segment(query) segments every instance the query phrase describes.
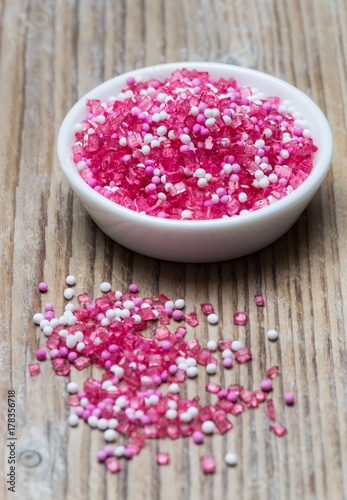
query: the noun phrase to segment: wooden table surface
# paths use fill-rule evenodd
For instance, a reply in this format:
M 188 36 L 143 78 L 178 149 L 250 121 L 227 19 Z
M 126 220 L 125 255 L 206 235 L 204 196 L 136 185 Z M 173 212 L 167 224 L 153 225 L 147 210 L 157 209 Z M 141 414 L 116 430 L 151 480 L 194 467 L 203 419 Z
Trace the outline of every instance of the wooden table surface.
M 1 210 L 0 312 L 1 428 L 2 452 L 0 498 L 90 500 L 104 499 L 139 500 L 309 499 L 347 500 L 347 359 L 346 355 L 347 277 L 346 203 L 347 0 L 4 0 L 0 2 L 1 26 L 0 92 Z M 313 98 L 326 114 L 336 142 L 332 166 L 320 190 L 293 228 L 276 243 L 250 256 L 221 263 L 201 265 L 179 264 L 151 259 L 125 249 L 104 235 L 95 225 L 69 187 L 57 161 L 56 144 L 58 130 L 67 111 L 83 94 L 103 81 L 131 69 L 159 63 L 191 60 L 230 63 L 254 68 L 285 79 Z M 106 279 L 123 291 L 132 282 L 138 283 L 143 296 L 156 296 L 160 291 L 173 298 L 185 297 L 187 309 L 199 312 L 200 326 L 187 335 L 201 340 L 238 337 L 255 352 L 251 362 L 215 376 L 225 385 L 237 380 L 250 389 L 260 383 L 268 367 L 277 364 L 281 367 L 273 397 L 277 410 L 277 419 L 288 428 L 288 435 L 280 439 L 269 432 L 265 406 L 232 419 L 234 427 L 227 435 L 208 438 L 200 448 L 189 439 L 151 441 L 134 460 L 122 464 L 122 472 L 112 475 L 96 462 L 95 453 L 103 444 L 102 433 L 80 424 L 76 430 L 66 425 L 70 409 L 65 404 L 67 378 L 55 376 L 49 362 L 41 364 L 41 375 L 30 378 L 27 364 L 34 361 L 36 349 L 44 346 L 45 339 L 32 322 L 33 313 L 41 310 L 48 300 L 54 302 L 57 311 L 63 311 L 65 278 L 70 273 L 77 277 L 76 291 L 99 296 L 99 284 Z M 8 471 L 6 440 L 7 390 L 16 390 L 17 444 L 16 493 L 8 492 L 5 477 Z M 208 377 L 203 373 L 186 384 L 182 394 L 210 399 L 204 389 Z M 198 304 L 209 300 L 215 305 L 221 319 L 218 326 L 206 326 Z M 217 461 L 217 473 L 205 477 L 201 471 L 200 456 L 213 452 Z M 237 309 L 250 313 L 246 327 L 234 327 L 231 314 Z M 69 378 L 81 382 L 89 375 L 100 376 L 99 368 L 87 368 L 78 374 L 74 368 Z M 154 461 L 158 450 L 171 452 L 171 465 L 159 468 Z M 238 454 L 238 466 L 228 469 L 222 460 L 226 450 Z M 294 391 L 297 400 L 292 408 L 282 404 L 283 392 Z M 257 309 L 252 295 L 263 292 L 267 306 Z M 279 329 L 279 340 L 273 344 L 264 335 L 271 328 Z M 36 285 L 43 280 L 49 284 L 48 294 L 40 296 Z

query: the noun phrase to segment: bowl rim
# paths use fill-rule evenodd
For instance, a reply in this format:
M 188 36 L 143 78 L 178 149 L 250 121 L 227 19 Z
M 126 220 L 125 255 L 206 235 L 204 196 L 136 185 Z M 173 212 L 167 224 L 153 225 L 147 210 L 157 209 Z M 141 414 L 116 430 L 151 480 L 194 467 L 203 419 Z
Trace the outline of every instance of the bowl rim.
M 333 139 L 330 127 L 324 114 L 315 102 L 299 89 L 279 78 L 260 71 L 245 67 L 222 63 L 208 62 L 195 62 L 190 61 L 163 64 L 144 67 L 121 74 L 110 79 L 95 87 L 84 95 L 74 104 L 65 117 L 61 125 L 58 136 L 57 147 L 58 158 L 62 169 L 72 187 L 82 198 L 86 198 L 103 210 L 111 214 L 133 222 L 145 224 L 156 227 L 188 230 L 193 229 L 208 229 L 220 227 L 230 228 L 247 223 L 259 223 L 275 215 L 278 216 L 294 207 L 299 203 L 308 202 L 323 180 L 328 171 L 331 162 L 333 151 Z M 230 76 L 237 80 L 240 75 L 252 75 L 264 82 L 271 82 L 282 90 L 287 90 L 305 102 L 315 116 L 315 124 L 324 137 L 324 142 L 319 146 L 320 154 L 316 164 L 307 178 L 300 186 L 287 196 L 276 202 L 253 212 L 233 217 L 213 219 L 193 220 L 180 220 L 165 218 L 160 218 L 134 211 L 107 199 L 88 185 L 80 175 L 77 166 L 73 161 L 71 149 L 74 141 L 73 127 L 80 120 L 74 117 L 87 109 L 85 103 L 86 99 L 95 98 L 114 83 L 121 86 L 125 85 L 128 76 L 139 76 L 144 73 L 164 71 L 168 74 L 177 69 L 194 69 L 214 73 L 221 71 L 230 71 Z

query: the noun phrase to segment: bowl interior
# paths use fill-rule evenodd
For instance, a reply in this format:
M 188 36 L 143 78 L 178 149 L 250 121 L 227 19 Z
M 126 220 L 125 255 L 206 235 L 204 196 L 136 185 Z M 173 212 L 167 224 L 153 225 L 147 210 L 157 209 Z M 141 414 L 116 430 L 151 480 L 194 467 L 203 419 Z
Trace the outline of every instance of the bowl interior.
M 303 197 L 310 198 L 310 193 L 315 191 L 323 179 L 329 167 L 332 155 L 333 143 L 331 132 L 327 120 L 320 109 L 311 99 L 298 89 L 280 79 L 255 70 L 236 66 L 216 63 L 188 62 L 190 63 L 175 63 L 143 68 L 121 75 L 107 81 L 90 91 L 75 104 L 67 115 L 61 127 L 58 140 L 58 156 L 64 172 L 72 186 L 81 196 L 89 198 L 112 213 L 116 213 L 128 218 L 138 217 L 144 222 L 160 226 L 170 224 L 193 228 L 197 224 L 208 224 L 238 225 L 244 220 L 250 218 L 262 218 L 271 213 L 288 209 Z M 234 77 L 240 84 L 257 88 L 267 96 L 278 96 L 281 100 L 288 99 L 309 123 L 312 137 L 318 148 L 314 158 L 314 165 L 312 171 L 303 184 L 287 197 L 273 204 L 241 217 L 235 217 L 227 219 L 216 219 L 209 221 L 180 221 L 169 219 L 160 219 L 135 212 L 114 203 L 97 193 L 83 181 L 73 160 L 71 149 L 75 141 L 74 130 L 75 124 L 83 120 L 88 113 L 88 109 L 85 103 L 86 98 L 95 98 L 106 102 L 112 96 L 117 95 L 126 84 L 127 76 L 141 77 L 145 80 L 150 79 L 162 80 L 167 77 L 175 70 L 181 68 L 196 69 L 200 71 L 208 71 L 214 79 Z

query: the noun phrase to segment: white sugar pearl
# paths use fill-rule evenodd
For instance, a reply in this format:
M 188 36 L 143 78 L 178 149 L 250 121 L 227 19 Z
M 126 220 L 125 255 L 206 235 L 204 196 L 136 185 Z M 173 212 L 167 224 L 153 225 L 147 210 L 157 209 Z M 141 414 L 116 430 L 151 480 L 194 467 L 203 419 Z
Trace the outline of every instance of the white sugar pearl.
M 181 213 L 181 218 L 183 219 L 192 218 L 192 212 L 189 210 L 183 210 Z
M 172 130 L 170 130 L 168 134 L 168 138 L 171 140 L 174 140 L 176 137 L 175 132 Z
M 270 138 L 272 135 L 272 130 L 268 128 L 266 128 L 263 133 L 266 138 Z
M 223 171 L 228 174 L 230 174 L 232 171 L 232 165 L 228 163 L 226 163 L 223 167 Z
M 109 292 L 111 290 L 111 286 L 110 283 L 106 282 L 104 282 L 100 284 L 100 290 L 105 293 Z
M 157 123 L 158 122 L 160 121 L 160 114 L 158 113 L 154 113 L 152 116 L 152 120 Z
M 190 144 L 191 140 L 190 136 L 187 134 L 182 134 L 180 137 L 181 142 L 184 144 Z
M 168 409 L 170 410 L 167 410 L 166 414 L 166 418 L 171 419 L 169 420 L 174 419 L 177 417 L 177 410 L 173 409 Z
M 111 380 L 107 380 L 103 382 L 101 387 L 103 388 L 101 389 L 106 389 L 110 387 L 111 385 L 112 387 L 112 382 Z
M 265 144 L 266 143 L 262 140 L 260 139 L 258 140 L 254 143 L 254 146 L 257 148 L 263 148 Z
M 212 313 L 207 316 L 207 321 L 211 324 L 216 324 L 218 321 L 218 316 L 216 314 Z
M 74 335 L 68 335 L 66 339 L 66 345 L 69 349 L 73 349 L 76 346 L 77 342 L 77 341 Z
M 49 320 L 45 319 L 43 319 L 40 323 L 40 327 L 42 330 L 47 326 L 49 326 Z
M 188 367 L 187 371 L 187 375 L 189 378 L 193 378 L 197 376 L 198 372 L 198 370 L 196 366 L 190 366 L 192 367 Z
M 232 357 L 232 351 L 228 349 L 225 349 L 222 354 L 222 357 L 223 359 Z
M 73 311 L 75 310 L 75 306 L 71 303 L 67 304 L 66 303 L 65 310 L 66 311 L 74 312 Z
M 141 149 L 141 150 L 144 155 L 148 155 L 150 152 L 150 147 L 148 145 L 144 145 Z
M 191 415 L 187 412 L 185 412 L 180 415 L 180 421 L 185 422 L 190 422 L 192 419 Z
M 236 340 L 237 341 L 233 341 L 231 346 L 233 351 L 236 351 L 242 348 L 243 348 L 243 344 L 240 341 Z
M 84 397 L 82 399 L 81 397 L 80 404 L 81 406 L 85 408 L 89 403 L 89 402 L 88 398 Z
M 181 356 L 179 357 L 177 357 L 175 361 L 175 362 L 177 365 L 177 366 L 182 363 L 185 363 L 185 358 Z
M 77 317 L 73 315 L 68 319 L 68 324 L 69 326 L 73 326 L 75 325 L 77 321 Z
M 69 300 L 73 297 L 74 293 L 74 290 L 72 288 L 68 288 L 64 290 L 64 297 L 68 300 Z
M 70 394 L 74 394 L 78 392 L 78 384 L 74 382 L 69 382 L 67 386 L 67 390 Z
M 92 415 L 88 418 L 88 420 L 87 421 L 89 426 L 93 428 L 96 428 L 97 427 L 98 419 L 96 416 Z
M 193 367 L 197 365 L 197 363 L 195 359 L 193 358 L 188 358 L 187 360 L 186 358 L 186 363 L 188 367 Z
M 243 202 L 247 201 L 247 194 L 243 192 L 239 194 L 238 198 L 241 203 L 245 203 Z
M 134 308 L 135 306 L 134 302 L 130 300 L 126 300 L 128 301 L 124 301 L 123 306 L 126 309 L 130 310 Z
M 177 383 L 173 383 L 169 385 L 169 392 L 173 393 L 174 394 L 180 393 L 179 392 L 180 389 L 178 384 Z
M 69 275 L 68 277 L 67 275 L 66 281 L 67 285 L 72 286 L 76 283 L 76 279 L 73 275 Z
M 203 432 L 206 434 L 212 434 L 214 430 L 215 426 L 214 422 L 210 420 L 206 420 L 208 421 L 203 422 L 202 427 L 201 427 Z
M 188 367 L 187 363 L 183 362 L 184 363 L 180 363 L 178 366 L 179 369 L 185 371 L 187 371 Z
M 140 316 L 136 314 L 135 314 L 131 317 L 134 319 L 135 325 L 139 324 L 143 321 L 142 320 L 141 316 Z
M 312 137 L 311 136 L 311 131 L 308 129 L 304 129 L 303 132 L 303 137 L 308 138 Z
M 82 341 L 84 337 L 83 332 L 79 331 L 78 330 L 75 334 L 75 340 L 76 338 L 77 342 L 81 342 Z
M 226 464 L 230 466 L 232 466 L 236 465 L 237 461 L 237 456 L 233 453 L 230 452 L 226 454 L 224 458 Z
M 115 402 L 117 406 L 121 407 L 119 408 L 124 408 L 126 406 L 127 400 L 125 396 L 119 396 L 116 400 Z
M 213 118 L 210 118 L 206 119 L 205 123 L 205 127 L 209 128 L 213 126 L 216 122 L 215 118 L 211 117 Z
M 185 301 L 182 299 L 177 299 L 174 304 L 177 309 L 181 309 L 185 307 Z
M 157 135 L 160 136 L 164 136 L 167 132 L 167 127 L 163 125 L 159 127 L 158 127 L 157 131 Z
M 213 113 L 212 109 L 207 108 L 206 110 L 205 108 L 204 114 L 206 118 L 210 118 L 213 117 Z
M 208 374 L 215 374 L 217 370 L 217 366 L 215 364 L 211 363 L 209 363 L 208 365 L 207 363 L 206 370 Z
M 56 318 L 52 318 L 54 319 L 50 320 L 50 325 L 53 329 L 57 327 L 59 324 L 59 320 Z
M 35 313 L 33 317 L 33 322 L 34 320 L 35 324 L 40 325 L 40 324 L 44 319 L 44 315 L 40 313 Z
M 152 148 L 159 147 L 160 143 L 158 142 L 160 141 L 154 140 L 151 142 L 151 146 Z M 146 154 L 150 154 L 148 153 L 143 153 Z
M 170 309 L 174 308 L 174 304 L 173 301 L 167 301 L 165 304 L 165 308 L 172 308 Z
M 198 408 L 194 407 L 196 406 L 192 406 L 188 408 L 187 409 L 187 414 L 188 412 L 191 416 L 193 418 L 197 416 L 199 412 Z
M 148 144 L 152 142 L 154 138 L 154 136 L 152 134 L 148 133 L 144 136 L 144 140 L 143 138 L 145 144 Z
M 158 404 L 159 400 L 159 397 L 156 395 L 154 394 L 152 395 L 148 398 L 151 405 L 155 405 Z
M 199 108 L 196 106 L 192 106 L 191 111 L 190 109 L 190 114 L 194 116 L 197 116 L 199 113 Z
M 272 183 L 274 183 L 278 181 L 278 176 L 276 174 L 272 173 L 268 176 L 269 181 Z
M 64 329 L 63 329 L 58 332 L 59 336 L 66 338 L 67 338 L 68 334 L 68 331 Z
M 255 178 L 258 180 L 262 179 L 264 176 L 265 175 L 263 171 L 259 169 L 260 170 L 256 170 L 254 174 Z
M 267 333 L 268 338 L 271 340 L 276 340 L 278 337 L 278 332 L 275 330 L 269 330 Z
M 169 400 L 168 403 L 168 407 L 172 409 L 176 409 L 177 408 L 177 404 L 175 400 Z
M 77 426 L 79 422 L 79 417 L 75 414 L 73 414 L 69 416 L 68 421 L 69 425 L 73 427 Z
M 229 126 L 232 122 L 231 116 L 230 118 L 228 115 L 223 115 L 223 117 L 222 118 L 226 126 Z
M 107 442 L 111 442 L 115 440 L 117 435 L 116 431 L 113 429 L 107 429 L 104 433 L 104 438 Z
M 83 128 L 82 124 L 78 123 L 74 126 L 74 131 L 76 132 L 80 132 L 84 129 Z
M 196 170 L 193 175 L 194 177 L 203 178 L 206 174 L 206 173 L 205 169 L 201 168 L 200 168 L 196 169 Z
M 105 431 L 108 427 L 108 421 L 104 418 L 100 418 L 98 421 L 97 425 L 98 429 Z
M 287 150 L 283 149 L 282 149 L 280 153 L 280 154 L 282 158 L 287 159 L 289 156 L 289 152 Z
M 269 179 L 265 176 L 259 181 L 259 186 L 264 189 L 267 187 L 268 187 L 269 183 Z
M 48 325 L 43 328 L 43 332 L 45 336 L 50 336 L 52 334 L 53 330 L 53 328 L 49 325 Z
M 143 417 L 144 413 L 145 412 L 141 410 L 137 410 L 135 413 L 135 417 L 138 419 L 142 419 L 140 418 Z
M 124 137 L 122 137 L 119 141 L 119 145 L 123 147 L 125 147 L 127 144 L 127 139 Z
M 84 342 L 79 342 L 77 345 L 76 350 L 77 348 L 77 351 L 81 352 L 85 347 L 85 346 Z
M 124 455 L 125 450 L 125 446 L 121 445 L 115 448 L 114 455 L 119 458 L 123 457 Z
M 109 420 L 108 421 L 108 428 L 111 429 L 116 429 L 118 425 L 118 420 L 114 418 L 113 418 Z
M 211 340 L 207 342 L 207 348 L 213 351 L 215 351 L 217 348 L 217 343 L 215 341 Z

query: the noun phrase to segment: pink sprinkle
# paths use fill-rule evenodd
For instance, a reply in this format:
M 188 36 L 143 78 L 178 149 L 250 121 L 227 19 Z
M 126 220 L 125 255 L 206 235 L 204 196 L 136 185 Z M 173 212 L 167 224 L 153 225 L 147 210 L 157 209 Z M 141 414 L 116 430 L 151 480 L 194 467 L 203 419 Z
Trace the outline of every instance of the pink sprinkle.
M 106 452 L 103 450 L 99 450 L 97 453 L 97 458 L 99 462 L 104 462 L 106 460 L 107 456 Z
M 192 435 L 193 440 L 195 444 L 201 444 L 203 442 L 204 438 L 204 436 L 202 432 L 200 431 L 194 431 Z
M 173 311 L 172 316 L 176 321 L 178 321 L 182 320 L 183 316 L 183 312 L 182 311 L 177 309 L 178 310 Z
M 126 81 L 127 85 L 132 86 L 136 83 L 136 81 L 134 77 L 130 76 L 126 79 Z
M 45 306 L 45 310 L 48 311 L 53 311 L 54 307 L 53 304 L 49 303 L 46 303 Z
M 131 284 L 129 287 L 129 291 L 132 293 L 136 293 L 138 290 L 138 286 L 135 284 Z
M 201 463 L 203 472 L 206 473 L 214 473 L 216 469 L 216 465 L 214 456 L 212 455 L 206 455 L 201 458 Z
M 285 400 L 286 404 L 291 405 L 294 403 L 295 397 L 294 399 L 294 394 L 289 392 L 284 395 L 284 402 Z
M 228 368 L 232 367 L 233 363 L 233 359 L 230 357 L 228 357 L 223 359 L 223 366 L 226 368 Z
M 36 356 L 39 361 L 44 361 L 46 358 L 47 354 L 45 350 L 43 349 L 38 349 L 36 352 Z
M 272 390 L 273 388 L 273 384 L 271 380 L 265 379 L 261 382 L 260 386 L 263 391 L 268 392 Z
M 162 453 L 158 453 L 156 457 L 156 462 L 160 465 L 167 465 L 169 462 L 169 453 L 160 452 Z
M 50 358 L 53 359 L 54 359 L 59 356 L 59 350 L 57 349 L 52 349 L 49 354 L 50 354 Z
M 38 375 L 36 374 L 40 373 L 40 367 L 38 363 L 33 363 L 35 364 L 29 364 L 28 367 L 30 375 L 33 376 Z
M 39 290 L 42 292 L 46 292 L 48 290 L 48 286 L 47 283 L 43 282 L 41 282 L 38 286 Z
M 239 396 L 240 395 L 236 392 L 229 392 L 229 393 L 227 397 L 227 398 L 230 402 L 235 403 L 237 400 Z

